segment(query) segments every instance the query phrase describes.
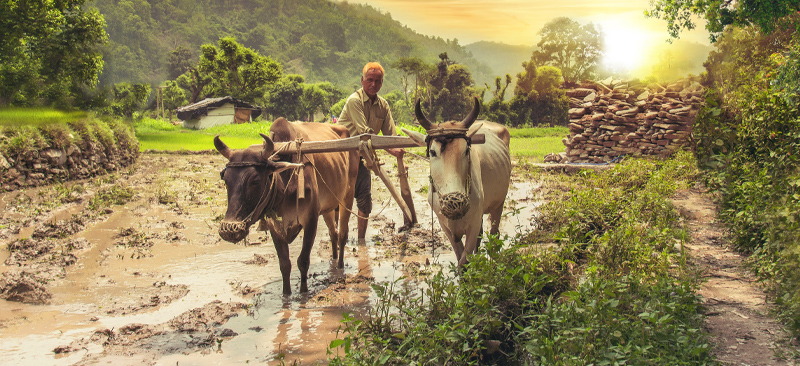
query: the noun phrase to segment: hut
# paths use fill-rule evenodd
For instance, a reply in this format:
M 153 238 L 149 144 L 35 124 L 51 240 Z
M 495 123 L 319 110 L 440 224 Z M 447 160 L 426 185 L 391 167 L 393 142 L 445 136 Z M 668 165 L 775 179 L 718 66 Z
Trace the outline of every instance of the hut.
M 208 98 L 195 103 L 177 109 L 177 117 L 183 121 L 183 127 L 195 129 L 203 129 L 218 125 L 246 123 L 257 117 L 261 114 L 261 109 L 257 106 L 228 96 L 217 98 Z

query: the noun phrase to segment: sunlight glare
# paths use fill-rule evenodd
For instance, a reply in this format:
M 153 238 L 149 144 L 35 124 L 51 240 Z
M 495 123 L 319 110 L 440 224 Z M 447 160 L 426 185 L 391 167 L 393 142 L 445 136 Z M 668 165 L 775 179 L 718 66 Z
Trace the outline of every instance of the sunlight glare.
M 600 22 L 601 30 L 604 35 L 605 49 L 605 54 L 603 57 L 602 64 L 612 70 L 617 72 L 626 73 L 641 67 L 644 62 L 647 55 L 652 47 L 647 36 L 647 31 L 624 23 L 607 21 L 609 22 Z

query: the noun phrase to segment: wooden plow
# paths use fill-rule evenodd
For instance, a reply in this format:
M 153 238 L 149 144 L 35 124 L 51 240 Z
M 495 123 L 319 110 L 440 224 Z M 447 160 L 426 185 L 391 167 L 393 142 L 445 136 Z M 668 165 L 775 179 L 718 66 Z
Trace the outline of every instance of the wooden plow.
M 397 157 L 398 175 L 400 186 L 399 192 L 382 167 L 384 163 L 380 161 L 375 152 L 376 150 L 397 148 L 422 147 L 426 145 L 417 143 L 409 137 L 399 136 L 386 136 L 370 134 L 363 134 L 343 139 L 322 141 L 296 142 L 275 142 L 275 150 L 280 155 L 290 155 L 350 151 L 357 151 L 364 160 L 364 165 L 375 173 L 380 178 L 402 210 L 404 217 L 404 225 L 401 230 L 410 228 L 417 223 L 417 218 L 408 181 L 408 170 L 405 165 L 402 157 Z M 472 144 L 481 144 L 485 142 L 485 135 L 477 134 L 471 137 Z

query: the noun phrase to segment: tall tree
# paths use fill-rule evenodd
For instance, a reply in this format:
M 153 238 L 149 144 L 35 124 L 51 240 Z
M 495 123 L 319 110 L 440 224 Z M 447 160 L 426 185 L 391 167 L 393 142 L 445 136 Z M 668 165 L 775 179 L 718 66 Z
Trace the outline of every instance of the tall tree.
M 796 0 L 740 0 L 736 1 L 726 0 L 651 0 L 651 7 L 644 15 L 666 20 L 669 33 L 673 38 L 678 38 L 682 30 L 691 30 L 696 27 L 695 18 L 700 17 L 705 18 L 706 24 L 705 28 L 709 31 L 712 42 L 716 41 L 728 25 L 738 26 L 755 25 L 763 32 L 768 33 L 781 28 L 779 19 L 790 14 L 800 11 L 800 3 Z
M 219 40 L 219 48 L 210 44 L 202 45 L 200 59 L 197 70 L 200 74 L 210 78 L 210 82 L 206 87 L 205 95 L 219 97 L 228 95 L 238 99 L 253 101 L 262 96 L 267 88 L 279 80 L 282 73 L 282 65 L 266 56 L 262 56 L 253 50 L 243 46 L 231 37 L 226 37 Z
M 140 109 L 149 96 L 151 89 L 149 84 L 141 84 L 119 83 L 112 86 L 113 99 L 111 106 L 112 111 L 117 115 L 131 118 L 136 110 Z
M 403 96 L 406 108 L 405 112 L 410 116 L 414 115 L 412 100 L 418 97 L 421 82 L 425 80 L 423 76 L 430 68 L 420 57 L 402 57 L 390 65 L 394 68 L 400 69 L 403 73 L 401 77 L 401 84 L 403 88 Z M 412 91 L 411 88 L 409 78 L 414 77 L 414 86 Z
M 479 94 L 473 86 L 473 79 L 467 67 L 450 60 L 446 52 L 439 55 L 440 61 L 429 77 L 429 98 L 425 105 L 428 109 L 427 116 L 433 120 L 440 119 L 444 121 L 453 120 L 459 120 L 468 114 L 473 106 L 471 96 Z
M 600 29 L 591 23 L 583 25 L 566 17 L 560 17 L 546 23 L 540 32 L 542 38 L 537 45 L 539 49 L 533 52 L 532 59 L 537 65 L 551 65 L 560 69 L 566 82 L 574 83 L 593 77 L 596 68 L 603 54 L 604 45 Z
M 569 100 L 566 96 L 564 90 L 559 88 L 562 79 L 561 70 L 555 67 L 546 65 L 538 67 L 531 61 L 523 63 L 524 70 L 517 75 L 517 84 L 514 91 L 514 96 L 509 103 L 512 113 L 511 126 L 536 125 L 548 124 L 553 125 L 563 125 L 567 123 L 568 117 Z
M 167 61 L 166 59 L 168 75 L 169 79 L 175 79 L 188 71 L 192 66 L 192 52 L 187 48 L 179 46 L 167 56 Z
M 103 64 L 99 48 L 107 39 L 103 17 L 95 10 L 84 11 L 85 0 L 52 1 L 46 0 L 35 0 L 17 1 L 5 0 L 0 2 L 0 105 L 18 104 L 29 105 L 42 103 L 68 106 L 79 88 L 83 86 L 95 86 Z

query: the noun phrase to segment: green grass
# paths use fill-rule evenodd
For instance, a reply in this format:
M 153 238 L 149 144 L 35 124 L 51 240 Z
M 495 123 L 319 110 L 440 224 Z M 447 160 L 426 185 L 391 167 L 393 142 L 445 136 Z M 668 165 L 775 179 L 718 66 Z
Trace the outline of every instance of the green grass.
M 203 130 L 186 129 L 179 126 L 175 126 L 165 121 L 152 119 L 144 119 L 136 122 L 134 126 L 141 151 L 153 149 L 157 150 L 178 151 L 182 150 L 193 151 L 214 149 L 213 138 L 218 134 L 229 147 L 238 149 L 247 147 L 253 144 L 257 144 L 263 141 L 258 133 L 268 133 L 270 122 L 262 122 L 245 124 L 217 126 Z
M 30 108 L 4 108 L 0 110 L 0 126 L 16 127 L 25 126 L 35 126 L 35 127 L 59 123 L 67 123 L 87 118 L 89 114 L 81 111 L 69 112 L 46 108 L 28 109 Z

